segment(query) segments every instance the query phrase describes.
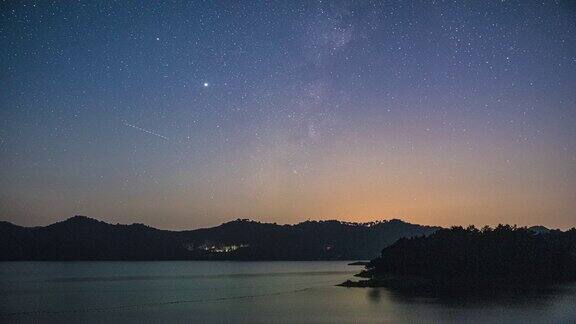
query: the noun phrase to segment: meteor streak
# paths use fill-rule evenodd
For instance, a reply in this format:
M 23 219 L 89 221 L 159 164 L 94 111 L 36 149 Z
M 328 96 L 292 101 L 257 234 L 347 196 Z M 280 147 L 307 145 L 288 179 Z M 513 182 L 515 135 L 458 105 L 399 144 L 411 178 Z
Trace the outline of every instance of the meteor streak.
M 128 126 L 136 129 L 149 134 L 159 137 L 165 140 L 169 140 L 168 138 L 162 135 L 158 134 L 154 132 L 137 126 L 129 124 L 130 123 L 124 123 L 125 126 Z

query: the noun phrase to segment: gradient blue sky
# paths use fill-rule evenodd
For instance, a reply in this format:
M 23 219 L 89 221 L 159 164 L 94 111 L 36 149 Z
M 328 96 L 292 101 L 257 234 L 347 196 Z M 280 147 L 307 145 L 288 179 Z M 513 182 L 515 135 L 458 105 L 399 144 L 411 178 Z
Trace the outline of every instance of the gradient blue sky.
M 576 7 L 573 1 L 406 1 L 392 2 L 370 1 L 199 1 L 195 2 L 85 1 L 7 2 L 0 4 L 0 219 L 24 225 L 44 225 L 79 213 L 112 222 L 141 222 L 163 228 L 189 228 L 214 225 L 237 217 L 285 223 L 311 219 L 337 219 L 355 221 L 395 218 L 426 224 L 538 224 L 566 228 L 576 224 Z

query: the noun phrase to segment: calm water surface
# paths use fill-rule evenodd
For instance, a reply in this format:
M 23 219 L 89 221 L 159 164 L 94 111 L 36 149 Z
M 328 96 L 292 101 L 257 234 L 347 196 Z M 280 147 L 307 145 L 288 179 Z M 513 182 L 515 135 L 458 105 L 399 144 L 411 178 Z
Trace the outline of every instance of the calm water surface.
M 127 322 L 131 322 L 262 323 L 348 323 L 369 322 L 416 323 L 454 322 L 484 323 L 488 322 L 509 323 L 576 323 L 576 286 L 570 286 L 544 293 L 502 296 L 462 297 L 413 296 L 383 289 L 342 288 L 333 286 L 350 278 L 361 269 L 343 262 L 67 262 L 10 262 L 0 264 L 0 322 Z

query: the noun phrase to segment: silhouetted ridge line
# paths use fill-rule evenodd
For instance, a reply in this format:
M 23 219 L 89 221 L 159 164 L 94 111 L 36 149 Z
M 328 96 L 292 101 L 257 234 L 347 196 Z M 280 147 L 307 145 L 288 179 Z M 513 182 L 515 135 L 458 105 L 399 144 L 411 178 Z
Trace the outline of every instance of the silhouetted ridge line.
M 342 222 L 334 220 L 322 221 L 308 221 L 291 225 L 280 225 L 273 223 L 262 223 L 245 219 L 239 219 L 225 223 L 215 227 L 183 231 L 172 231 L 156 229 L 142 224 L 114 225 L 84 216 L 75 216 L 66 220 L 42 227 L 22 227 L 7 223 L 0 223 L 0 260 L 184 260 L 361 260 L 371 259 L 378 255 L 381 248 L 394 242 L 400 238 L 432 234 L 438 227 L 416 225 L 397 220 L 362 223 Z

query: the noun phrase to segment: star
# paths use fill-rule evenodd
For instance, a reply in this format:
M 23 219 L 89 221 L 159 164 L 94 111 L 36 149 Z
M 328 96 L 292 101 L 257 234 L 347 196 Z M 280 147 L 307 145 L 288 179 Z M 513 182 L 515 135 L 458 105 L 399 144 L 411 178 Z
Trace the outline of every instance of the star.
M 209 87 L 209 83 L 208 82 L 204 82 L 203 85 L 203 87 Z

